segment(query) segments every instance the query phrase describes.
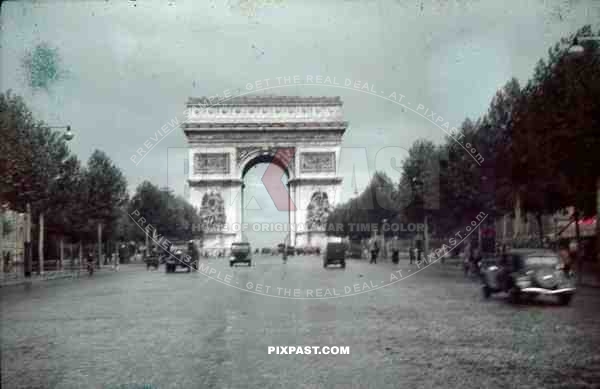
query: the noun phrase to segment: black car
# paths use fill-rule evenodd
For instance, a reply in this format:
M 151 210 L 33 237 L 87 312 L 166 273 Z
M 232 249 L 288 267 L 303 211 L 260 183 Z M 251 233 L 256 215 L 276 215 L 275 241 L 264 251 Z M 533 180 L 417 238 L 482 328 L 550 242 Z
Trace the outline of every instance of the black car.
M 193 242 L 189 242 L 187 245 L 187 250 L 184 250 L 184 244 L 173 245 L 167 250 L 163 256 L 165 267 L 165 273 L 175 273 L 178 267 L 184 268 L 187 272 L 191 272 L 193 269 L 197 269 L 197 266 L 199 258 L 199 251 Z
M 155 252 L 151 252 L 145 259 L 145 261 L 148 271 L 152 266 L 154 269 L 158 269 L 160 260 L 160 257 L 158 253 L 154 251 Z
M 231 249 L 230 266 L 233 267 L 237 263 L 244 263 L 251 267 L 252 257 L 252 250 L 250 244 L 247 242 L 236 242 L 232 244 Z
M 492 293 L 505 292 L 509 294 L 511 301 L 516 302 L 523 296 L 534 297 L 540 295 L 557 296 L 561 304 L 565 305 L 569 304 L 576 290 L 572 273 L 564 270 L 562 262 L 556 253 L 547 250 L 521 249 L 512 251 L 497 258 L 495 262 L 483 266 L 482 276 L 484 297 L 488 298 Z
M 346 265 L 345 259 L 346 255 L 346 246 L 342 243 L 337 243 L 331 242 L 326 245 L 323 260 L 323 265 L 326 269 L 326 267 L 331 264 L 339 264 L 344 269 Z

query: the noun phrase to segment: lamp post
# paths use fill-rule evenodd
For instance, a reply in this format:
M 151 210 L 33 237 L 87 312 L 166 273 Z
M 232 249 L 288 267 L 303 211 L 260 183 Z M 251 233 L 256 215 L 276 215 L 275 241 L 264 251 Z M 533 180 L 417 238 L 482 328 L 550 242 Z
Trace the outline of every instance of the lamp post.
M 596 259 L 600 261 L 600 174 L 596 178 L 596 245 L 597 257 Z M 572 55 L 582 55 L 587 49 L 581 45 L 580 42 L 600 42 L 600 36 L 590 36 L 588 37 L 575 37 L 568 49 L 568 53 Z M 575 216 L 575 222 L 576 238 L 578 249 L 578 255 L 579 253 L 579 247 L 581 247 L 580 241 L 579 220 L 579 216 L 576 209 Z M 597 64 L 598 56 L 594 60 L 593 64 Z M 588 85 L 583 82 L 581 83 L 585 88 Z
M 29 201 L 26 205 L 26 223 L 24 249 L 24 275 L 27 279 L 31 277 L 32 269 L 32 254 L 31 235 L 32 223 L 31 219 L 32 215 L 31 208 Z M 43 211 L 40 211 L 39 216 L 39 243 L 38 247 L 39 261 L 38 275 L 43 275 L 44 271 L 44 258 L 43 254 L 44 242 L 44 215 Z M 74 135 L 70 126 L 44 126 L 45 129 L 67 129 L 61 137 L 67 142 L 73 139 Z M 53 180 L 57 180 L 56 176 Z
M 422 180 L 417 177 L 413 177 L 411 182 L 412 184 L 413 190 L 415 193 L 415 202 L 419 211 L 421 211 L 417 213 L 420 215 L 422 214 L 424 224 L 423 235 L 423 254 L 427 257 L 429 247 L 428 236 L 428 220 L 425 208 L 423 189 L 424 184 Z
M 383 253 L 382 257 L 383 259 L 387 259 L 388 254 L 387 250 L 386 241 L 386 235 L 387 219 L 383 219 L 382 222 L 382 248 Z

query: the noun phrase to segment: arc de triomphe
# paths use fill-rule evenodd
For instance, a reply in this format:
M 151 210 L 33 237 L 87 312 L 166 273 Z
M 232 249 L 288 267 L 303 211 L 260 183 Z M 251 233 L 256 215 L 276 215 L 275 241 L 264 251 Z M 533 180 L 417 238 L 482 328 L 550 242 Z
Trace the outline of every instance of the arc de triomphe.
M 244 223 L 242 208 L 244 204 L 243 179 L 247 171 L 258 163 L 272 163 L 280 166 L 288 177 L 288 190 L 282 185 L 280 177 L 271 177 L 266 187 L 279 211 L 289 211 L 289 225 L 283 226 L 290 231 L 288 244 L 298 247 L 322 247 L 325 242 L 325 225 L 327 214 L 339 199 L 342 179 L 338 174 L 338 165 L 341 141 L 348 124 L 343 119 L 342 100 L 335 97 L 245 96 L 212 103 L 208 98 L 189 98 L 187 104 L 187 119 L 183 127 L 189 146 L 189 170 L 190 202 L 198 208 L 203 219 L 204 236 L 203 245 L 205 250 L 227 250 L 232 242 L 242 240 L 244 228 L 257 228 Z M 263 226 L 258 229 L 271 228 L 275 231 L 281 226 Z

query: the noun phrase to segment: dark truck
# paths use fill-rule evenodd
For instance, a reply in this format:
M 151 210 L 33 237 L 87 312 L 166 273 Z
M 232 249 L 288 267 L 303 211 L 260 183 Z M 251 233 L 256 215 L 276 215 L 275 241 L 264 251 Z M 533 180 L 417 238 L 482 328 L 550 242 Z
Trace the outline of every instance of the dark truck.
M 191 272 L 193 269 L 197 269 L 199 255 L 199 251 L 193 242 L 194 241 L 187 242 L 187 249 L 185 244 L 172 244 L 164 255 L 165 271 L 167 273 L 172 273 L 176 272 L 177 268 L 181 267 L 185 268 L 187 272 Z
M 158 250 L 155 246 L 148 254 L 144 259 L 145 262 L 148 270 L 152 267 L 156 270 L 158 270 L 159 265 L 160 261 L 160 255 Z
M 237 263 L 245 263 L 249 266 L 251 266 L 252 252 L 250 244 L 247 242 L 236 242 L 232 244 L 231 249 L 230 266 L 233 267 Z
M 323 259 L 323 264 L 324 268 L 331 264 L 340 264 L 341 268 L 345 268 L 346 264 L 345 260 L 346 258 L 346 246 L 344 243 L 328 242 L 326 247 Z

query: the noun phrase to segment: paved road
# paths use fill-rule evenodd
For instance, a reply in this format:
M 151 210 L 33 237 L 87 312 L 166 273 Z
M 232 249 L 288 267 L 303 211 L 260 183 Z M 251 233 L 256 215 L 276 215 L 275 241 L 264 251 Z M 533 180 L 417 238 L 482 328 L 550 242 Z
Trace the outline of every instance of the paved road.
M 512 306 L 499 297 L 485 302 L 475 282 L 464 279 L 456 266 L 435 264 L 410 277 L 417 269 L 407 263 L 370 265 L 364 261 L 350 261 L 346 269 L 323 269 L 318 257 L 291 257 L 285 266 L 278 257 L 255 257 L 254 266 L 230 268 L 224 259 L 203 261 L 205 271 L 224 281 L 217 282 L 200 273 L 165 274 L 163 270 L 149 272 L 137 265 L 123 266 L 120 273 L 87 279 L 61 280 L 37 285 L 2 289 L 1 311 L 2 388 L 140 388 L 145 384 L 153 388 L 269 388 L 273 387 L 374 388 L 543 388 L 600 388 L 600 291 L 582 288 L 570 307 L 559 307 L 549 301 Z M 268 355 L 268 346 L 349 346 L 351 355 Z M 332 299 L 288 299 L 286 289 L 306 294 L 308 290 L 341 294 Z M 261 296 L 234 288 L 247 289 L 248 282 L 263 285 Z M 405 278 L 390 285 L 390 281 L 400 268 Z M 344 297 L 345 287 L 351 287 L 351 295 Z M 269 297 L 263 293 L 269 285 Z M 378 285 L 386 287 L 369 291 Z

